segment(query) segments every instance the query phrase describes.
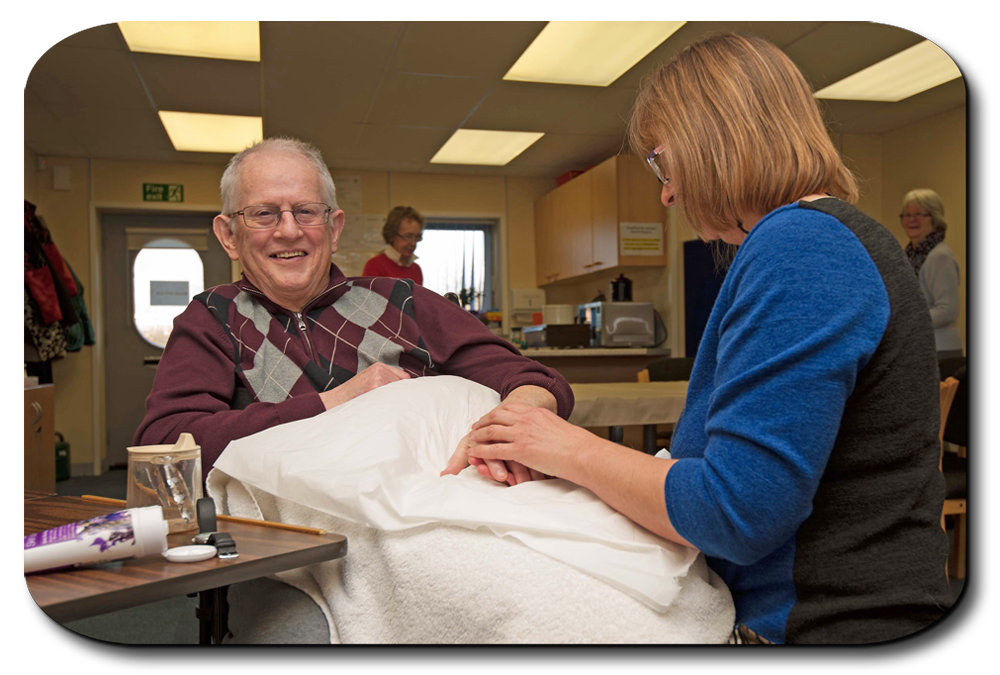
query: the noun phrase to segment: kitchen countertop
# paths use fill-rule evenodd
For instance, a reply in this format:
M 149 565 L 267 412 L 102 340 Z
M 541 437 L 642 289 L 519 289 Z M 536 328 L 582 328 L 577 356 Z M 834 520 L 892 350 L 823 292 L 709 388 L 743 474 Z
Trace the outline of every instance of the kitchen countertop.
M 521 354 L 529 358 L 544 357 L 579 357 L 602 356 L 670 356 L 670 348 L 624 347 L 562 348 L 533 347 L 520 349 Z

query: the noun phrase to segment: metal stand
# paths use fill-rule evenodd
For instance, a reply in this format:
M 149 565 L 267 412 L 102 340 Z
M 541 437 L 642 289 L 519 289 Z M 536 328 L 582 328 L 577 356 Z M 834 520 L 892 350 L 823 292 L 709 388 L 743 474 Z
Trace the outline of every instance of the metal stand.
M 227 600 L 228 585 L 199 592 L 199 605 L 196 609 L 196 615 L 200 623 L 199 632 L 199 644 L 212 644 L 221 645 L 225 636 L 233 637 L 228 627 L 228 618 L 229 606 Z
M 657 430 L 655 424 L 648 424 L 643 425 L 644 443 L 643 450 L 646 454 L 655 455 L 658 449 L 657 446 Z

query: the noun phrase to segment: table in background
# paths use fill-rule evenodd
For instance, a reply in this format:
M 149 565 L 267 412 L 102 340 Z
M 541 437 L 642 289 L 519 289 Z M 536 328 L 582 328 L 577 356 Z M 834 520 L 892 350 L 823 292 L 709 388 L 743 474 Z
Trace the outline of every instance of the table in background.
M 648 366 L 650 362 L 670 356 L 670 349 L 664 348 L 629 347 L 595 347 L 593 348 L 527 348 L 520 350 L 523 355 L 557 371 L 571 383 L 609 383 L 635 381 L 639 372 Z
M 568 421 L 582 427 L 600 427 L 642 425 L 644 429 L 644 451 L 651 454 L 656 452 L 656 424 L 676 424 L 684 407 L 688 385 L 687 381 L 673 382 L 571 383 L 576 405 Z
M 157 555 L 65 571 L 27 575 L 25 579 L 33 599 L 50 617 L 60 623 L 196 592 L 202 593 L 201 613 L 215 611 L 216 628 L 212 636 L 217 644 L 221 642 L 223 630 L 219 630 L 220 611 L 224 614 L 224 595 L 217 592 L 229 585 L 312 564 L 343 557 L 348 549 L 345 536 L 330 533 L 321 535 L 219 520 L 219 531 L 230 533 L 240 555 L 234 559 L 214 558 L 196 563 L 172 563 Z M 24 515 L 25 535 L 121 510 L 120 507 L 85 501 L 76 497 L 63 497 L 25 490 Z M 190 545 L 194 532 L 168 535 L 168 547 Z M 202 643 L 206 639 L 203 622 Z

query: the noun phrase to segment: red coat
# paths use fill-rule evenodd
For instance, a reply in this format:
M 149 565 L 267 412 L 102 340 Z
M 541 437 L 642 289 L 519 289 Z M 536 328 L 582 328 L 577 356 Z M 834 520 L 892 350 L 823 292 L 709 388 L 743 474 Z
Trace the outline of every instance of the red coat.
M 418 284 L 423 285 L 422 271 L 418 264 L 414 262 L 409 266 L 403 266 L 399 265 L 390 259 L 384 251 L 378 255 L 368 260 L 363 269 L 362 276 L 386 277 L 413 280 Z

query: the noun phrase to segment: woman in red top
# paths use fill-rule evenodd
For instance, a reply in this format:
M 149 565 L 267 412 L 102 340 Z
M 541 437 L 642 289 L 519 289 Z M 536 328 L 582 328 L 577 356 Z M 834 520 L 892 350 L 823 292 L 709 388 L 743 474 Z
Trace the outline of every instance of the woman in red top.
M 397 206 L 390 211 L 382 232 L 387 245 L 383 252 L 367 261 L 363 269 L 362 276 L 371 276 L 410 279 L 421 285 L 423 284 L 422 272 L 414 254 L 417 243 L 421 241 L 424 224 L 424 217 L 413 208 L 408 206 Z

